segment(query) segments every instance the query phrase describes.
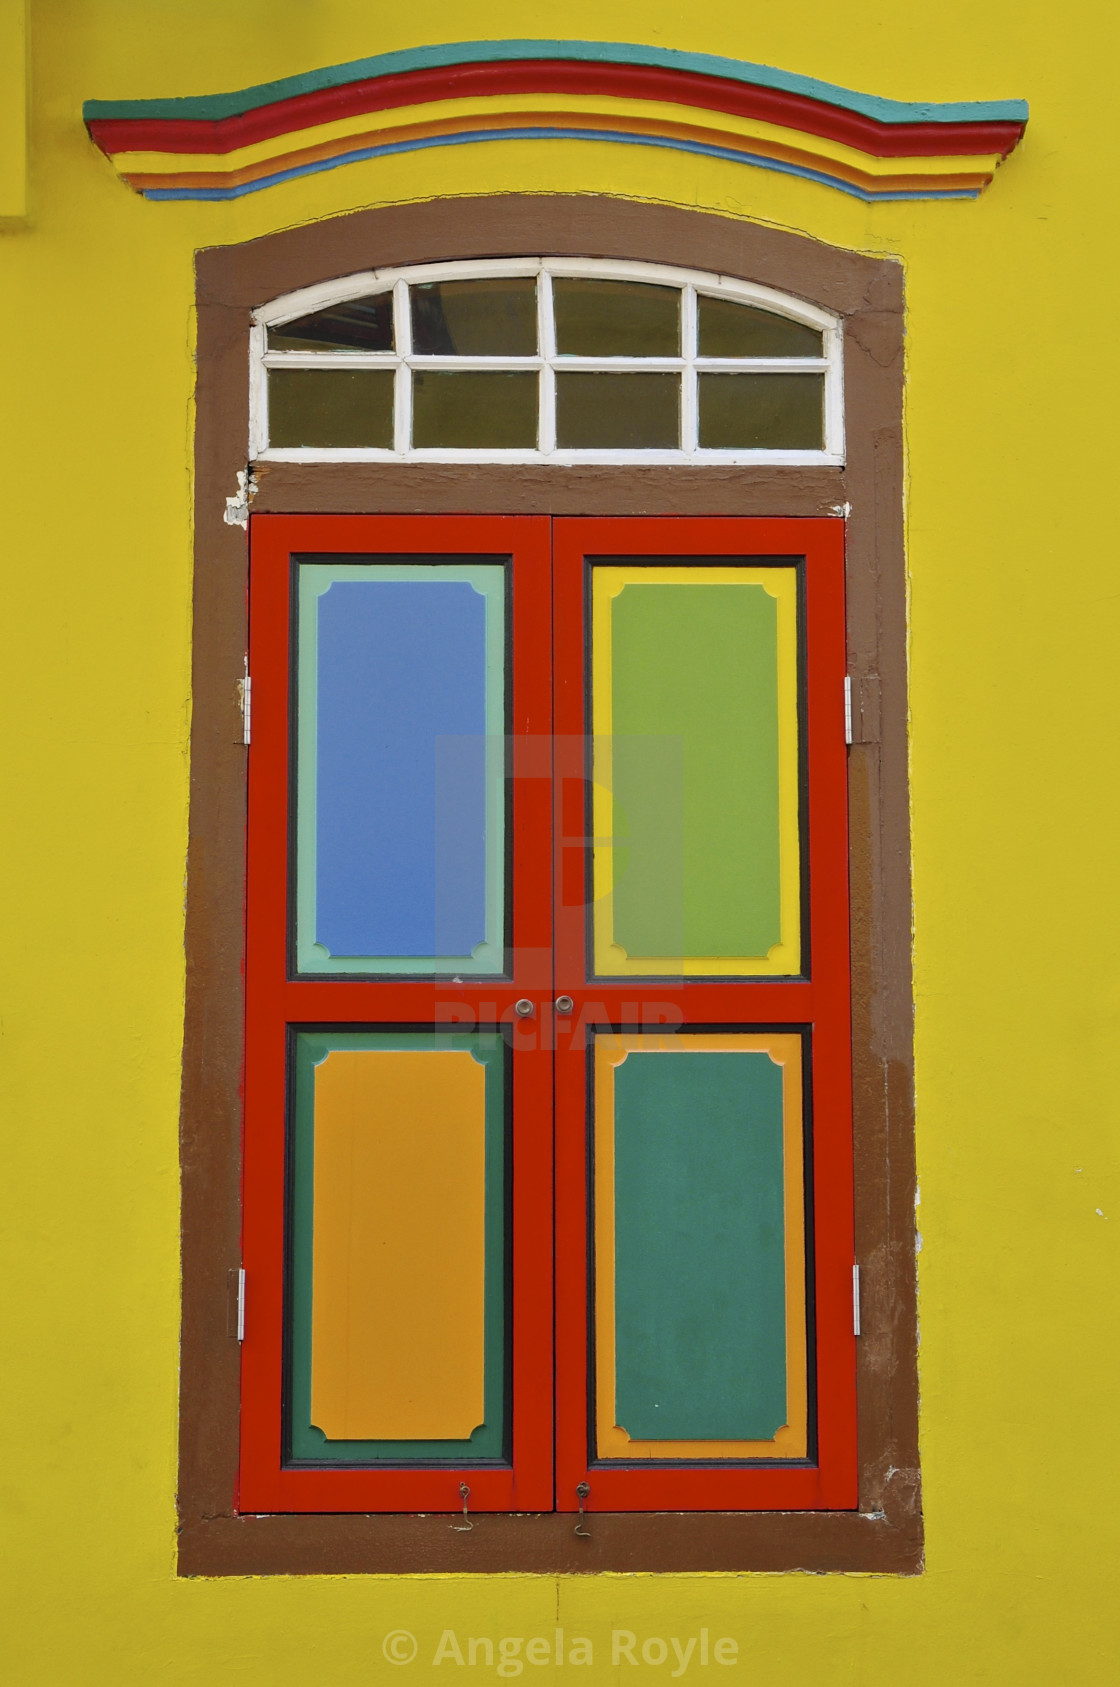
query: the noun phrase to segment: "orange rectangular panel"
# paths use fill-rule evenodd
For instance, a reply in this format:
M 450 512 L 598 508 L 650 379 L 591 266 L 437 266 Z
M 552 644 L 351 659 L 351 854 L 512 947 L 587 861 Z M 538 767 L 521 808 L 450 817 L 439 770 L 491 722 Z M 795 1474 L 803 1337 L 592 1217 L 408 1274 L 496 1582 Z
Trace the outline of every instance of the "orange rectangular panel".
M 315 1070 L 311 1418 L 333 1440 L 466 1440 L 484 1420 L 485 1226 L 485 1068 L 463 1050 L 333 1050 Z

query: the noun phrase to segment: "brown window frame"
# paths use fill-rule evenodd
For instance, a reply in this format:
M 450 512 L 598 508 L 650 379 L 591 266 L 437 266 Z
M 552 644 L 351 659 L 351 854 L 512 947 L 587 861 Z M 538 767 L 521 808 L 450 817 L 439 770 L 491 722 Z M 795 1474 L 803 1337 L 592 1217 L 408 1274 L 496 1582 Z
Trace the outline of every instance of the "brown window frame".
M 180 1574 L 807 1570 L 915 1573 L 923 1564 L 917 1429 L 912 1008 L 906 710 L 906 603 L 902 500 L 903 296 L 901 265 L 726 217 L 599 196 L 510 195 L 453 199 L 356 213 L 197 255 L 196 495 L 191 803 L 186 930 L 187 984 L 181 1129 L 183 1249 L 178 1568 Z M 253 470 L 255 512 L 846 516 L 849 672 L 854 696 L 849 762 L 856 1256 L 861 1268 L 861 1334 L 858 1344 L 859 1510 L 838 1512 L 597 1514 L 590 1537 L 575 1538 L 568 1514 L 488 1516 L 469 1534 L 451 1531 L 445 1516 L 243 1515 L 237 1508 L 239 1368 L 235 1295 L 239 1262 L 246 766 L 238 683 L 244 670 L 248 547 L 237 507 L 238 474 Z M 528 254 L 625 258 L 735 276 L 804 298 L 843 317 L 847 464 L 789 467 L 246 463 L 250 312 L 271 298 L 329 278 L 380 266 Z

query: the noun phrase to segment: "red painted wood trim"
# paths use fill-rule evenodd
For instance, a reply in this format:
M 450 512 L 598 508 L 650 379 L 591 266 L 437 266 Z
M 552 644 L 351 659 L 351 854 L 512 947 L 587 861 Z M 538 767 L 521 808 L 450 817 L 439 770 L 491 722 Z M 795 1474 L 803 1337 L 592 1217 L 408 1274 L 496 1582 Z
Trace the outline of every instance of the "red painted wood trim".
M 576 1482 L 590 1481 L 589 1509 L 842 1509 L 856 1504 L 854 1366 L 850 1290 L 852 1234 L 843 683 L 844 668 L 842 523 L 832 521 L 712 519 L 557 521 L 556 766 L 551 765 L 548 672 L 550 560 L 545 518 L 262 517 L 252 522 L 251 660 L 255 702 L 250 774 L 244 1257 L 248 1274 L 240 1507 L 243 1511 L 456 1510 L 459 1480 L 468 1481 L 474 1510 L 538 1510 L 552 1507 L 551 1190 L 552 1041 L 556 1040 L 557 1180 L 558 1508 L 574 1511 Z M 586 1107 L 585 1057 L 570 1029 L 552 1019 L 548 1001 L 560 989 L 574 996 L 576 1014 L 633 1021 L 652 1000 L 671 1000 L 687 1023 L 812 1024 L 819 1459 L 812 1469 L 630 1470 L 589 1465 L 587 1456 Z M 514 1470 L 364 1471 L 281 1469 L 280 1400 L 282 1381 L 285 1025 L 302 1022 L 471 1023 L 472 1018 L 509 1023 L 514 1044 Z M 807 597 L 811 980 L 787 984 L 703 982 L 675 989 L 628 980 L 588 984 L 583 965 L 584 908 L 557 906 L 557 981 L 551 975 L 550 775 L 564 775 L 583 737 L 583 554 L 806 555 Z M 285 976 L 286 862 L 275 840 L 287 836 L 287 668 L 290 553 L 458 551 L 514 554 L 514 974 L 511 980 L 452 987 L 446 982 L 290 981 Z M 538 1005 L 533 1020 L 517 1022 L 512 1003 L 525 995 Z
M 589 1462 L 587 1054 L 581 1036 L 558 1034 L 556 1062 L 557 1126 L 557 1506 L 575 1511 L 577 1483 L 589 1483 L 588 1510 L 852 1509 L 857 1503 L 855 1344 L 852 1327 L 853 1212 L 846 765 L 843 692 L 845 661 L 843 522 L 829 519 L 659 518 L 558 519 L 555 523 L 555 715 L 558 750 L 573 764 L 563 771 L 577 777 L 585 732 L 585 557 L 787 556 L 805 557 L 810 979 L 792 984 L 711 981 L 694 985 L 588 982 L 585 909 L 557 901 L 557 989 L 574 997 L 573 1025 L 600 1004 L 634 1022 L 634 1004 L 671 1003 L 687 1024 L 810 1025 L 816 1329 L 817 1459 L 813 1468 L 655 1468 Z M 557 837 L 554 877 L 561 884 L 563 839 Z M 577 802 L 574 818 L 585 837 L 591 832 Z
M 541 1041 L 515 1056 L 513 1107 L 512 1469 L 368 1470 L 281 1468 L 286 1027 L 293 1022 L 470 1024 L 481 1017 L 513 1020 L 512 1001 L 540 990 L 539 958 L 551 945 L 550 784 L 533 773 L 551 728 L 549 674 L 533 652 L 548 648 L 551 618 L 549 523 L 542 517 L 264 516 L 251 521 L 250 664 L 254 682 L 253 742 L 249 754 L 249 787 L 243 1258 L 247 1275 L 239 1509 L 244 1512 L 458 1511 L 460 1479 L 469 1483 L 472 1511 L 542 1510 L 552 1507 L 552 1362 L 550 1321 L 539 1314 L 552 1298 L 551 1161 L 552 1057 Z M 513 737 L 514 781 L 513 830 L 519 841 L 513 884 L 514 974 L 497 984 L 292 982 L 286 977 L 290 557 L 299 553 L 512 555 Z

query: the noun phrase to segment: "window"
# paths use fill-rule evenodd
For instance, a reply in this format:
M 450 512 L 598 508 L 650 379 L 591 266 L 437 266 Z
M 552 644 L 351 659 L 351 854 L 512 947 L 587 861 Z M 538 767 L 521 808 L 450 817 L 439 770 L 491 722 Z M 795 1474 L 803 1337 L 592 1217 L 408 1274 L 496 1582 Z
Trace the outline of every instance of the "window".
M 255 700 L 250 772 L 244 1257 L 250 1314 L 244 1347 L 242 1502 L 251 1511 L 449 1511 L 464 1498 L 475 1511 L 798 1509 L 855 1504 L 850 1085 L 847 957 L 842 522 L 814 521 L 261 516 L 252 525 L 250 654 Z
M 914 1570 L 922 1557 L 917 1478 L 901 413 L 902 295 L 900 266 L 731 219 L 590 197 L 506 196 L 368 211 L 199 254 L 195 643 L 183 1114 L 183 1292 L 178 1563 L 182 1574 L 434 1571 Z M 358 369 L 388 374 L 411 389 L 410 357 L 397 357 L 398 284 L 526 279 L 549 289 L 560 278 L 674 290 L 686 329 L 694 297 L 725 298 L 823 335 L 826 451 L 670 454 L 645 446 L 567 458 L 493 448 L 266 445 L 266 332 L 350 303 L 364 322 Z M 722 751 L 691 795 L 714 864 L 734 836 L 751 855 L 750 896 L 719 873 L 686 906 L 683 749 L 693 691 L 705 697 L 700 738 L 729 732 L 767 820 L 754 834 L 703 797 Z M 437 1338 L 438 1367 L 412 1379 L 408 1421 L 365 1362 L 372 1342 L 401 1344 L 418 1321 Z M 392 1252 L 391 1294 L 369 1295 L 369 1263 L 345 1241 L 347 1204 L 358 1197 Z M 361 862 L 402 887 L 394 902 L 355 900 L 346 833 L 362 834 Z M 408 1155 L 367 1104 L 374 1070 L 378 1095 L 411 1088 Z M 756 1285 L 750 1332 L 727 1298 L 697 1296 L 716 1264 Z M 564 356 L 476 372 L 454 351 L 445 374 L 528 373 L 538 382 L 538 424 Z M 705 1095 L 706 1143 L 730 1170 L 713 1181 L 672 1097 Z M 769 764 L 758 710 L 744 732 L 744 674 L 766 674 L 773 682 Z M 392 837 L 352 789 L 397 778 Z M 688 335 L 677 368 L 609 365 L 590 374 L 671 375 L 689 407 Z M 711 1222 L 680 1226 L 673 1260 L 653 1246 L 676 1200 Z M 409 778 L 424 743 L 432 775 L 426 832 Z M 379 647 L 361 601 L 374 591 L 396 603 Z M 252 609 L 252 746 L 238 714 Z M 710 663 L 687 654 L 693 615 L 708 615 Z M 689 1334 L 692 1307 L 707 1367 L 674 1365 Z M 392 292 L 392 350 L 370 350 L 386 321 L 368 302 Z M 685 587 L 704 588 L 687 616 L 652 613 Z M 749 1180 L 758 1197 L 751 1226 L 727 1225 Z M 244 804 L 253 781 L 247 958 Z M 766 598 L 773 624 L 762 640 L 742 608 Z M 373 697 L 369 678 L 390 663 L 405 683 Z M 861 1339 L 853 1337 L 852 1262 L 860 1264 Z M 425 1284 L 414 1265 L 439 1257 L 455 1267 Z M 424 590 L 426 646 L 406 612 Z M 336 372 L 304 343 L 312 377 Z
M 252 455 L 270 460 L 546 461 L 560 463 L 630 460 L 670 463 L 835 462 L 843 459 L 843 411 L 839 326 L 833 314 L 765 288 L 648 265 L 533 260 L 429 266 L 357 276 L 292 295 L 255 313 Z

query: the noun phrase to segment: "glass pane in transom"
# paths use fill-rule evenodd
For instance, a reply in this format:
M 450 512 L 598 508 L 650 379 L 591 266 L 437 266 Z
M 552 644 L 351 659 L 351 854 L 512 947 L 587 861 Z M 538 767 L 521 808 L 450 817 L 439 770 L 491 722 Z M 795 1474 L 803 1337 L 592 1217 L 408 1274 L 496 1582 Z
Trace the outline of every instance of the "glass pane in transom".
M 744 357 L 819 357 L 823 355 L 823 336 L 821 331 L 772 312 L 728 299 L 699 295 L 697 301 L 698 331 L 698 355 L 702 357 L 735 358 Z
M 561 355 L 596 357 L 672 357 L 680 355 L 680 294 L 678 289 L 636 282 L 564 277 L 555 278 L 553 286 L 557 352 Z
M 364 367 L 290 368 L 272 368 L 268 374 L 269 410 L 269 444 L 273 448 L 362 449 L 393 449 L 394 379 L 392 369 Z
M 393 348 L 393 299 L 391 291 L 345 301 L 268 329 L 268 350 L 273 351 L 324 351 L 391 352 Z
M 536 281 L 532 276 L 489 278 L 413 285 L 411 292 L 413 351 L 418 354 L 449 356 L 535 356 L 537 349 Z
M 759 449 L 820 450 L 823 446 L 824 418 L 824 375 L 811 373 L 704 373 L 699 376 L 699 443 L 703 449 Z
M 680 376 L 672 372 L 589 372 L 564 370 L 556 375 L 556 442 L 559 449 L 675 449 L 679 446 Z
M 537 443 L 539 381 L 536 371 L 420 369 L 413 373 L 413 445 L 418 448 L 504 449 L 534 449 Z

